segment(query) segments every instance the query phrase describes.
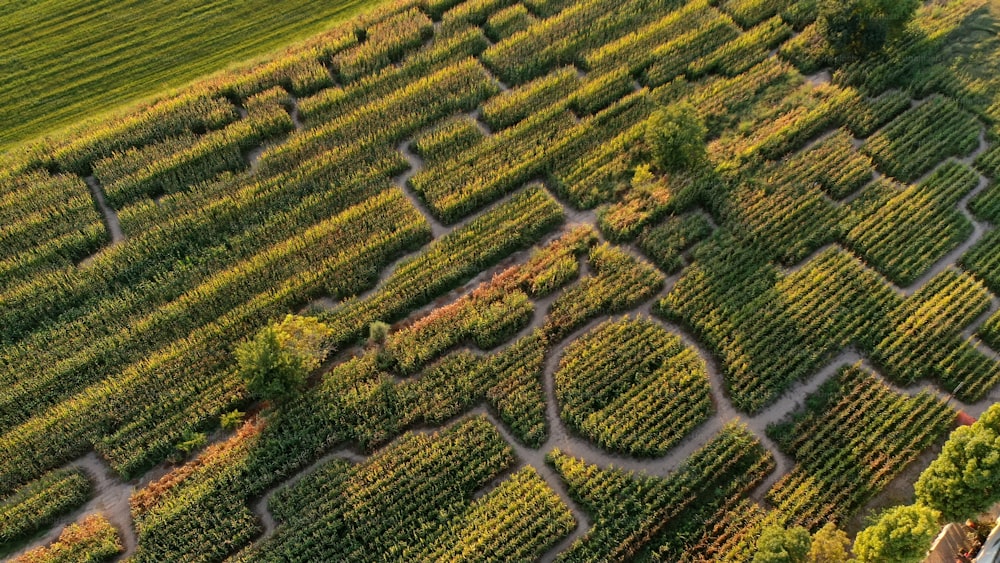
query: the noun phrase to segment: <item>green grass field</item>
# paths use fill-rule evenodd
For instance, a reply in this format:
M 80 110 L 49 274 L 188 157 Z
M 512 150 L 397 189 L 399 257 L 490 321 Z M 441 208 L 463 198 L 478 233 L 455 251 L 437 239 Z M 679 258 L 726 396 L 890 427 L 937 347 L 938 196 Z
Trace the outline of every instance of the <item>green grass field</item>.
M 30 2 L 3 2 L 0 6 L 0 82 L 0 149 L 177 86 L 238 61 L 244 61 L 317 32 L 382 0 L 329 0 L 324 2 L 249 0 L 238 2 L 196 0 L 154 1 L 120 0 L 38 0 Z

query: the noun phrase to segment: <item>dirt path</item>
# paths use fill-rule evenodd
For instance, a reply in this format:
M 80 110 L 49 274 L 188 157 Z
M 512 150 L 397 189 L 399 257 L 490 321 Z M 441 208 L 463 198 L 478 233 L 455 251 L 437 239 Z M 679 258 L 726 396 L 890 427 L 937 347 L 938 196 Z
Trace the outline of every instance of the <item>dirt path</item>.
M 106 202 L 103 190 L 95 176 L 91 175 L 83 178 L 89 188 L 93 198 L 103 218 L 111 239 L 111 244 L 117 244 L 124 241 L 125 237 L 118 217 L 115 211 Z
M 414 207 L 420 211 L 431 227 L 432 236 L 436 239 L 450 233 L 455 226 L 445 226 L 437 219 L 421 199 L 412 190 L 409 184 L 409 179 L 425 169 L 424 161 L 412 151 L 412 141 L 405 141 L 399 145 L 398 149 L 409 165 L 409 169 L 393 179 L 393 183 L 400 188 Z
M 288 93 L 289 107 L 288 112 L 296 131 L 300 131 L 306 127 L 302 122 L 299 110 L 298 99 L 295 95 Z
M 362 463 L 369 458 L 348 448 L 339 448 L 318 459 L 289 478 L 268 490 L 251 507 L 253 512 L 262 522 L 264 529 L 263 534 L 255 540 L 255 544 L 261 542 L 272 536 L 277 527 L 277 523 L 270 511 L 269 506 L 270 498 L 279 490 L 292 486 L 304 477 L 334 459 L 343 459 L 355 464 Z
M 68 468 L 80 468 L 85 472 L 93 487 L 92 498 L 81 507 L 60 518 L 42 535 L 35 538 L 30 542 L 8 556 L 12 559 L 34 548 L 48 545 L 57 540 L 65 527 L 91 514 L 100 513 L 115 527 L 125 550 L 118 560 L 122 560 L 134 554 L 137 544 L 137 537 L 134 529 L 129 506 L 129 498 L 137 486 L 121 480 L 96 453 L 92 452 L 64 466 Z

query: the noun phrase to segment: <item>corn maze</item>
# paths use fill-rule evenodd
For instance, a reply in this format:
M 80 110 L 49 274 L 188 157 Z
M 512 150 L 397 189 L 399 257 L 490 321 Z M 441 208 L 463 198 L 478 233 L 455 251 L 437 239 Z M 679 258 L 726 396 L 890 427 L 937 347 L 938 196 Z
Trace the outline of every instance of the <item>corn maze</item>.
M 0 554 L 21 561 L 601 561 L 750 561 L 764 526 L 847 527 L 953 428 L 958 410 L 977 417 L 996 400 L 1000 377 L 1000 148 L 1000 76 L 970 71 L 971 60 L 941 46 L 964 41 L 966 28 L 999 18 L 983 0 L 946 0 L 921 7 L 906 34 L 870 61 L 838 61 L 817 29 L 817 3 L 804 0 L 401 0 L 385 4 L 262 61 L 213 75 L 133 109 L 0 154 Z M 321 355 L 294 394 L 274 400 L 252 393 L 236 350 L 288 315 L 307 317 L 322 330 Z M 646 123 L 665 107 L 685 107 L 704 124 L 703 159 L 680 171 L 660 165 Z M 1000 39 L 974 45 L 980 57 L 1000 57 Z M 108 483 L 134 487 L 112 503 Z

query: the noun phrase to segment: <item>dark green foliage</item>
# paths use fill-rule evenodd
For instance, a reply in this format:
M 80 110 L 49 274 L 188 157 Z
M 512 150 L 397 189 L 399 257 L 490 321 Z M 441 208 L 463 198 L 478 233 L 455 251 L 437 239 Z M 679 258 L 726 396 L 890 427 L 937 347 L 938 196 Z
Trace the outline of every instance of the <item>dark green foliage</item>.
M 241 376 L 246 383 L 249 393 L 258 398 L 272 400 L 281 400 L 289 398 L 299 391 L 308 375 L 301 358 L 284 347 L 279 339 L 279 331 L 272 326 L 264 328 L 251 340 L 239 346 L 235 352 Z
M 949 521 L 959 521 L 976 516 L 1000 500 L 1000 406 L 993 406 L 973 425 L 960 427 L 952 433 L 939 456 L 920 476 L 915 485 L 917 500 L 941 512 L 942 516 Z
M 757 549 L 753 559 L 753 563 L 806 563 L 811 544 L 810 533 L 803 527 L 794 527 L 787 529 L 775 526 L 767 526 L 757 540 Z
M 705 139 L 707 131 L 695 108 L 688 104 L 672 104 L 653 113 L 646 125 L 645 141 L 657 166 L 666 171 L 680 171 L 695 167 L 702 163 L 705 158 Z
M 899 36 L 913 17 L 919 4 L 919 0 L 821 0 L 819 6 L 818 24 L 821 31 L 838 54 L 850 60 L 856 60 L 880 50 L 886 42 Z

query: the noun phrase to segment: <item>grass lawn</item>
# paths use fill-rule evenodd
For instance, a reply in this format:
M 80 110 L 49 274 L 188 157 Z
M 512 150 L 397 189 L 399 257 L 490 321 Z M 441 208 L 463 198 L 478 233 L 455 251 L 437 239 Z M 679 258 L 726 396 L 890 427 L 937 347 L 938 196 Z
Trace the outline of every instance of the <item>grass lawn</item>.
M 238 61 L 243 61 L 317 32 L 382 0 L 105 0 L 0 0 L 0 91 L 0 149 L 94 115 L 142 99 Z

